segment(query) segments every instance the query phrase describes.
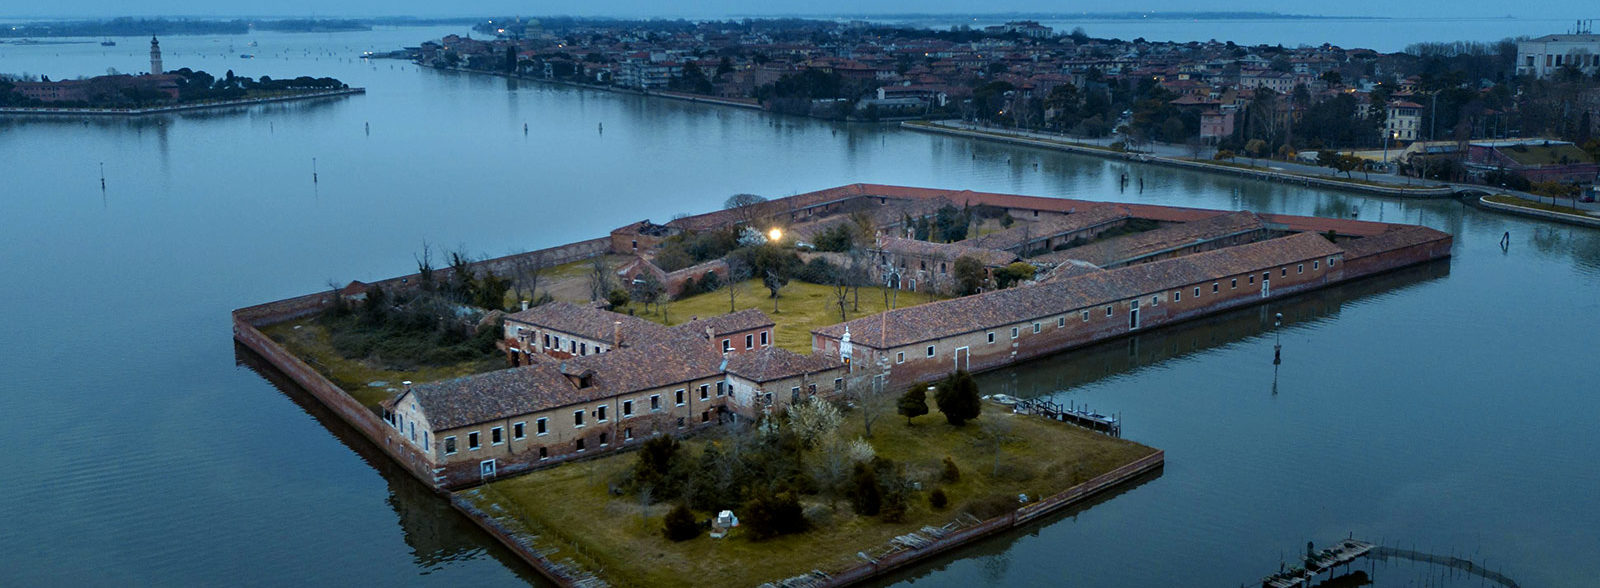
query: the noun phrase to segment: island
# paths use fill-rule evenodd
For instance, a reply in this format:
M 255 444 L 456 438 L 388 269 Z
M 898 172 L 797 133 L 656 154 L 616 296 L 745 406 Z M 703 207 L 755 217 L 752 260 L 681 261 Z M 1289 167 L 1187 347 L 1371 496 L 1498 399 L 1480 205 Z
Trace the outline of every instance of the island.
M 353 88 L 335 78 L 302 76 L 291 79 L 253 78 L 237 76 L 229 69 L 222 77 L 186 67 L 171 71 L 165 71 L 158 38 L 151 37 L 150 72 L 138 75 L 113 74 L 73 80 L 53 80 L 43 76 L 36 80 L 17 79 L 0 76 L 0 115 L 77 115 L 86 114 L 133 115 L 337 96 L 364 93 L 364 88 Z
M 1120 415 L 987 391 L 977 374 L 1450 256 L 1453 240 L 1447 233 L 1414 225 L 902 186 L 854 184 L 781 198 L 736 194 L 719 210 L 658 223 L 640 220 L 591 239 L 494 259 L 422 248 L 415 273 L 238 309 L 233 315 L 235 341 L 315 399 L 540 573 L 559 584 L 847 585 L 868 580 L 1010 529 L 1025 529 L 1159 477 L 1165 452 L 1123 438 Z

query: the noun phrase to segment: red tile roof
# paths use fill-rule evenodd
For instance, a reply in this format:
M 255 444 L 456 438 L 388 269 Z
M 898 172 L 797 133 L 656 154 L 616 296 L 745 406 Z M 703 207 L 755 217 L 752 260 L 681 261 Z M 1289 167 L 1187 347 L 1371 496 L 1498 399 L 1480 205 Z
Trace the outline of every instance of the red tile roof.
M 1245 233 L 1264 230 L 1266 225 L 1256 214 L 1245 211 L 1220 214 L 1204 219 L 1096 241 L 1082 246 L 1046 254 L 1031 259 L 1038 262 L 1058 263 L 1068 260 L 1080 260 L 1102 267 L 1110 267 L 1176 249 Z
M 838 358 L 827 354 L 817 353 L 802 355 L 779 347 L 772 347 L 751 353 L 734 354 L 727 359 L 725 366 L 727 372 L 757 383 L 763 383 L 801 375 L 813 374 L 843 367 L 842 361 Z

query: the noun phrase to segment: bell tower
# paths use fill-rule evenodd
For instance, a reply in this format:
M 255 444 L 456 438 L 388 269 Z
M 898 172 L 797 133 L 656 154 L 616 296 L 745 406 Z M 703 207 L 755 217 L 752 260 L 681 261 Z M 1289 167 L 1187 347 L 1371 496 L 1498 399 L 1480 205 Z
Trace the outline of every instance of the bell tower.
M 155 36 L 152 36 L 150 52 L 150 75 L 159 75 L 164 73 L 162 58 L 159 43 Z

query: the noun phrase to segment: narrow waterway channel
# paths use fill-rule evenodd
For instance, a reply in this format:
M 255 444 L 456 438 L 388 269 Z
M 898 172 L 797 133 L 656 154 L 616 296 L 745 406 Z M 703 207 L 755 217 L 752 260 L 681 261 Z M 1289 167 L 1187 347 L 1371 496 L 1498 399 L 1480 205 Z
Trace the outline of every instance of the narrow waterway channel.
M 6 327 L 0 336 L 0 445 L 12 450 L 2 470 L 0 584 L 279 584 L 486 585 L 535 580 L 497 546 L 299 397 L 257 373 L 231 343 L 230 309 L 325 288 L 328 283 L 405 274 L 424 242 L 497 255 L 592 237 L 624 223 L 714 208 L 733 192 L 785 195 L 858 181 L 1420 223 L 1457 235 L 1453 259 L 986 374 L 984 391 L 1045 395 L 1125 415 L 1124 436 L 1167 450 L 1165 472 L 1097 504 L 907 572 L 896 581 L 950 585 L 1234 586 L 1256 580 L 1305 548 L 1351 535 L 1405 549 L 1468 556 L 1529 586 L 1584 586 L 1600 575 L 1600 513 L 1591 507 L 1600 481 L 1600 401 L 1589 381 L 1600 342 L 1600 232 L 1497 215 L 1450 202 L 1390 200 L 917 133 L 886 126 L 836 124 L 735 109 L 418 69 L 408 63 L 355 58 L 459 31 L 416 28 L 350 33 L 163 38 L 167 64 L 249 76 L 330 75 L 369 92 L 336 100 L 124 119 L 0 121 L 0 273 Z M 0 46 L 0 71 L 68 76 L 139 69 L 135 44 L 92 45 Z M 1478 578 L 1444 578 L 1429 565 L 1388 562 L 1370 570 L 1375 586 L 1479 586 Z M 1121 174 L 1143 181 L 1144 191 L 1118 189 Z M 255 59 L 238 59 L 238 48 L 253 38 Z M 1273 345 L 1281 339 L 1283 363 L 1273 366 Z

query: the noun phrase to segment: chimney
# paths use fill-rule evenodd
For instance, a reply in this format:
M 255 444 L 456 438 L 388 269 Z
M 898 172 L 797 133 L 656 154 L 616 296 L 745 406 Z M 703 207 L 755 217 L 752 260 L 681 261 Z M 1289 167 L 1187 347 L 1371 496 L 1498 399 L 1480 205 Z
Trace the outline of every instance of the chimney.
M 520 304 L 522 309 L 520 310 L 525 311 L 529 309 L 529 304 L 530 304 L 528 300 L 522 300 Z
M 613 322 L 612 345 L 613 350 L 620 349 L 621 345 L 620 338 L 620 320 L 619 320 Z
M 712 326 L 708 325 L 705 328 L 706 338 L 713 348 L 713 351 L 725 354 L 726 356 L 726 351 L 722 349 L 716 340 Z

